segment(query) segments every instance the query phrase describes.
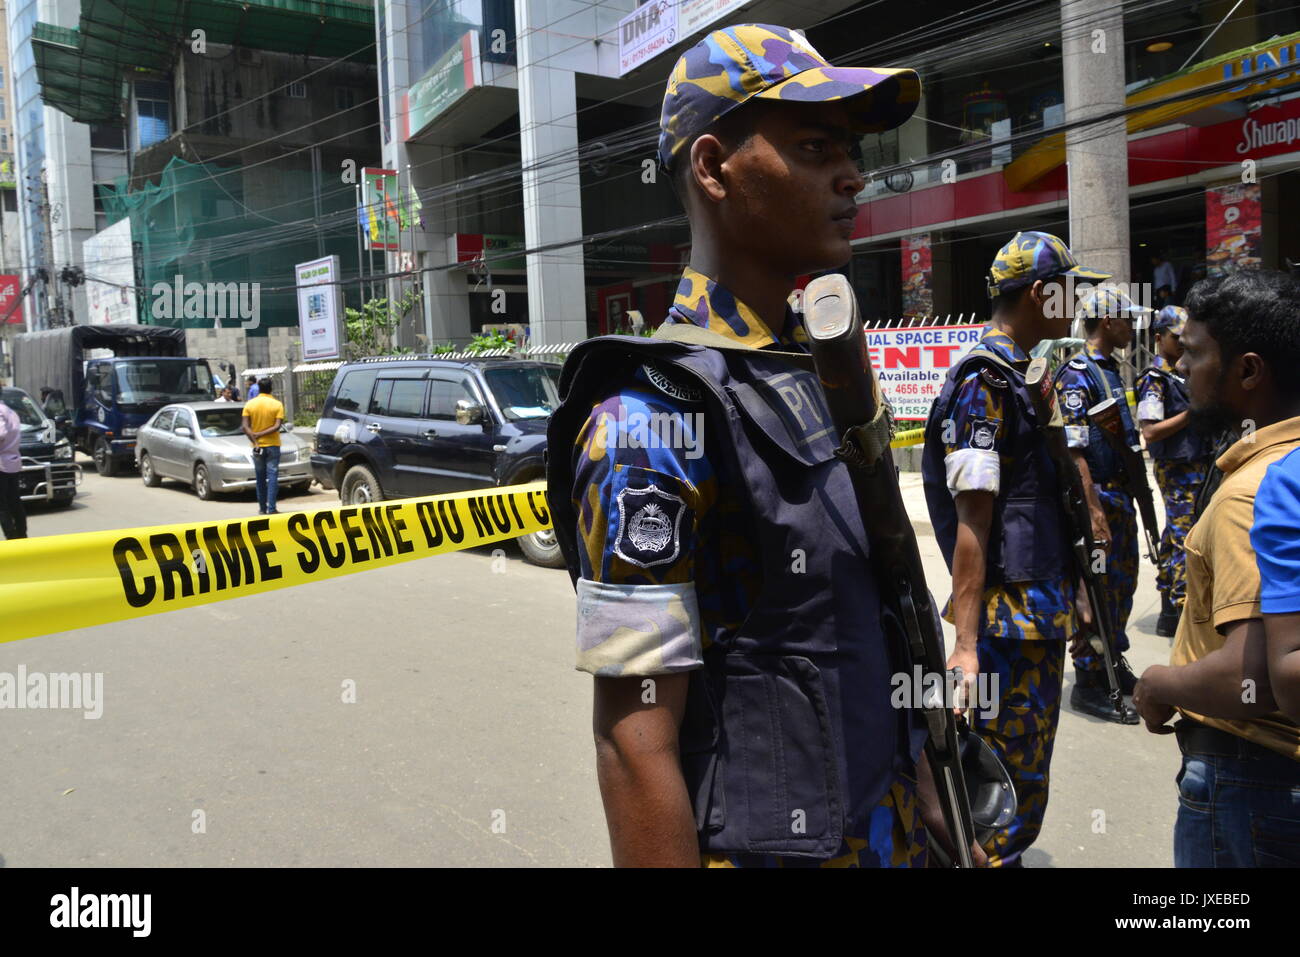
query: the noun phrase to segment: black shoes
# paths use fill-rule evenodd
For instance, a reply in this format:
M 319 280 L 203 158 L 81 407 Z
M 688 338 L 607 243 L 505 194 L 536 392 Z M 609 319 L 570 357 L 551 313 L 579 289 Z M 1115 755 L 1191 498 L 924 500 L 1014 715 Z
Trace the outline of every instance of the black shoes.
M 1116 663 L 1116 673 L 1122 695 L 1131 696 L 1134 692 L 1138 679 L 1125 657 L 1121 655 Z
M 1076 680 L 1071 693 L 1070 705 L 1073 711 L 1116 723 L 1135 726 L 1139 720 L 1138 716 L 1132 708 L 1125 706 L 1123 714 L 1116 710 L 1109 695 L 1104 672 L 1086 672 L 1075 669 Z M 1136 678 L 1121 657 L 1122 667 L 1116 666 L 1122 692 L 1125 684 L 1125 673 L 1136 685 Z

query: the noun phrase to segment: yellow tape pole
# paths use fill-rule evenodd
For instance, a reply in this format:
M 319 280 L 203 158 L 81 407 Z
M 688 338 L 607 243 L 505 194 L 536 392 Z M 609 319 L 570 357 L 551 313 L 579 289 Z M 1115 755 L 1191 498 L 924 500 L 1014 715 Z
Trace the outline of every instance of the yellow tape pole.
M 0 542 L 0 643 L 181 609 L 330 578 L 514 538 L 551 527 L 543 481 L 516 486 L 454 493 L 349 507 L 336 507 L 252 518 L 83 533 Z

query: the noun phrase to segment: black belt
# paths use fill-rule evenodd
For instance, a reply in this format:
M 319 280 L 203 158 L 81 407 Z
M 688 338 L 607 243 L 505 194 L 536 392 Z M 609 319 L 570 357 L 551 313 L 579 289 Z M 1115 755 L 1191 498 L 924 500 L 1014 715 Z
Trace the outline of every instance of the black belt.
M 1183 755 L 1191 753 L 1205 755 L 1257 759 L 1263 758 L 1288 760 L 1287 756 L 1242 737 L 1183 717 L 1174 726 L 1177 740 Z

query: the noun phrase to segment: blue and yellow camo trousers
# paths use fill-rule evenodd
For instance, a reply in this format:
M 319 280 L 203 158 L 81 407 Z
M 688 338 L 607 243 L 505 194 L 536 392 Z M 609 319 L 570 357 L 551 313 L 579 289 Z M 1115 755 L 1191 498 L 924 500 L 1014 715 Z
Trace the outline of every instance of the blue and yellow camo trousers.
M 1184 545 L 1185 538 L 1193 523 L 1196 495 L 1206 476 L 1208 463 L 1204 461 L 1169 461 L 1156 459 L 1153 463 L 1154 474 L 1164 501 L 1165 524 L 1159 545 L 1157 587 L 1162 595 L 1178 607 L 1183 605 L 1186 592 L 1186 569 Z
M 1108 607 L 1112 632 L 1115 636 L 1115 655 L 1125 653 L 1131 647 L 1126 629 L 1133 606 L 1138 574 L 1138 531 L 1135 505 L 1131 497 L 1121 490 L 1108 485 L 1098 485 L 1097 492 L 1102 510 L 1106 517 L 1111 537 L 1111 547 L 1106 557 L 1105 572 L 1100 584 Z M 1089 650 L 1087 654 L 1074 655 L 1074 666 L 1081 671 L 1104 672 L 1104 657 Z
M 1066 643 L 1058 641 L 1030 641 L 980 636 L 977 646 L 980 673 L 997 678 L 999 694 L 997 714 L 990 717 L 975 709 L 968 711 L 971 728 L 991 747 L 1008 770 L 1016 791 L 1017 811 L 1012 823 L 995 833 L 984 846 L 993 867 L 1018 865 L 1021 854 L 1031 846 L 1040 832 L 1048 801 L 1050 763 L 1059 719 Z

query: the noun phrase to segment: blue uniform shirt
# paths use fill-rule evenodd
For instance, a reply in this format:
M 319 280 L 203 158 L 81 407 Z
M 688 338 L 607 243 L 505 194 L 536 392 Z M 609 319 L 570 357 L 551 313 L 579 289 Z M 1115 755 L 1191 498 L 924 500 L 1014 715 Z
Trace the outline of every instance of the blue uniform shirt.
M 972 369 L 958 386 L 949 416 L 953 425 L 944 440 L 947 485 L 954 498 L 963 491 L 985 491 L 997 495 L 1001 489 L 1001 472 L 1011 469 L 1010 452 L 1006 423 L 1012 401 L 1009 391 L 992 388 L 982 377 L 978 369 Z M 980 635 L 999 638 L 1064 641 L 1074 629 L 1073 586 L 1065 579 L 1058 580 L 1009 582 L 987 588 L 984 595 L 985 613 Z M 1011 362 L 1025 362 L 1029 358 L 1008 335 L 987 326 L 979 344 Z M 945 608 L 944 618 L 952 623 L 951 598 Z

